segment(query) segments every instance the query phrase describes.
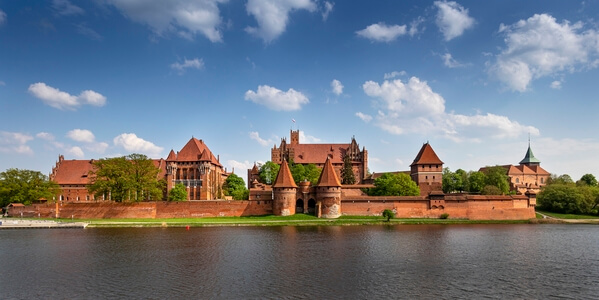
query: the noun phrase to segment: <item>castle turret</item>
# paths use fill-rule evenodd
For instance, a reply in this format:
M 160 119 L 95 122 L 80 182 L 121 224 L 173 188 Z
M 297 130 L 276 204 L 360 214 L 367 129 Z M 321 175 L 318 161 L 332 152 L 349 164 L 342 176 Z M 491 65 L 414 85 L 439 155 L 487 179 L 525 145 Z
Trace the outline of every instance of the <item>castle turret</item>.
M 443 163 L 439 158 L 428 142 L 422 146 L 422 147 L 411 165 L 411 179 L 416 182 L 420 189 L 421 195 L 428 195 L 430 192 L 442 190 L 442 179 Z
M 519 164 L 521 165 L 532 166 L 539 166 L 540 164 L 540 160 L 537 159 L 534 155 L 531 149 L 530 143 L 530 139 L 529 141 L 528 149 L 527 151 L 524 158 L 520 162 Z
M 286 160 L 283 160 L 275 181 L 272 187 L 274 200 L 273 203 L 273 215 L 283 216 L 294 215 L 295 213 L 297 185 L 295 183 Z
M 316 188 L 317 200 L 317 216 L 324 218 L 337 218 L 341 216 L 341 184 L 336 174 L 329 157 L 328 156 L 322 171 Z

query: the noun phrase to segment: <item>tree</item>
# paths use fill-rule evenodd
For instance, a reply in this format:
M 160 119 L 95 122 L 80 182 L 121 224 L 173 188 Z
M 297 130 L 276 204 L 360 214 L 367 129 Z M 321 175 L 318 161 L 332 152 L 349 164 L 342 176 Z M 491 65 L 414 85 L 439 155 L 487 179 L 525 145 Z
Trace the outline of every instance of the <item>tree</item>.
M 117 202 L 130 201 L 135 202 L 139 201 L 156 200 L 162 199 L 165 182 L 157 179 L 160 169 L 154 165 L 152 160 L 141 154 L 132 154 L 127 156 L 112 158 L 101 159 L 93 162 L 94 168 L 90 173 L 91 183 L 88 188 L 90 192 L 94 193 L 96 197 L 104 195 L 106 197 L 110 196 L 111 199 Z
M 567 174 L 559 175 L 559 176 L 555 174 L 551 174 L 547 181 L 547 185 L 556 184 L 566 184 L 566 185 L 570 184 L 574 184 L 574 182 L 571 177 Z
M 341 174 L 342 184 L 354 184 L 356 181 L 356 179 L 353 172 L 353 169 L 350 157 L 346 154 L 344 157 L 343 162 L 343 167 L 341 170 Z
M 459 192 L 467 191 L 468 189 L 468 173 L 462 169 L 457 169 L 455 172 L 456 176 L 461 179 L 460 180 L 461 184 L 456 187 Z
M 544 187 L 537 197 L 538 205 L 541 209 L 553 212 L 573 214 L 597 214 L 597 200 L 599 197 L 599 187 L 581 186 L 577 186 L 570 184 L 552 184 Z
M 457 173 L 451 172 L 449 168 L 444 168 L 443 171 L 442 184 L 442 188 L 444 193 L 451 193 L 457 191 L 463 191 L 463 179 L 462 175 Z M 462 172 L 464 171 L 460 169 Z
M 496 186 L 492 185 L 487 185 L 481 190 L 481 194 L 484 195 L 500 195 L 504 194 L 501 189 Z
M 593 174 L 584 174 L 581 178 L 577 183 L 577 184 L 582 185 L 593 186 L 597 186 L 597 180 Z
M 319 178 L 322 170 L 314 164 L 305 164 L 307 165 L 300 164 L 296 164 L 292 161 L 290 164 L 290 171 L 293 177 L 296 185 L 305 180 L 310 182 L 314 185 L 317 184 Z
M 501 194 L 509 194 L 509 179 L 507 175 L 507 172 L 505 168 L 501 166 L 494 166 L 492 167 L 487 167 L 484 172 L 485 176 L 485 182 L 486 186 L 490 186 L 489 185 L 497 187 L 501 192 Z
M 181 183 L 177 183 L 170 191 L 168 197 L 169 201 L 183 201 L 187 200 L 187 193 L 185 185 Z
M 389 173 L 385 173 L 381 177 L 374 179 L 374 187 L 367 190 L 367 194 L 373 196 L 416 196 L 420 195 L 420 190 L 416 183 L 412 181 L 409 175 L 401 173 L 397 174 Z
M 259 176 L 262 183 L 271 184 L 273 184 L 280 168 L 280 165 L 275 163 L 271 161 L 267 161 L 267 162 L 260 166 L 259 172 Z
M 225 181 L 223 188 L 225 192 L 225 195 L 229 195 L 233 197 L 233 199 L 238 200 L 248 200 L 249 192 L 246 187 L 244 180 L 240 177 L 235 174 L 229 175 Z
M 391 221 L 389 220 L 395 217 L 395 215 L 393 211 L 389 209 L 385 209 L 382 213 L 382 216 L 385 217 L 387 222 Z
M 28 205 L 37 200 L 44 199 L 51 201 L 60 193 L 60 189 L 57 183 L 49 180 L 47 176 L 37 171 L 12 168 L 0 173 L 0 206 L 3 207 L 11 203 L 21 203 Z
M 486 178 L 485 174 L 479 171 L 474 171 L 476 172 L 469 172 L 468 176 L 468 180 L 467 191 L 471 193 L 481 193 L 485 185 Z

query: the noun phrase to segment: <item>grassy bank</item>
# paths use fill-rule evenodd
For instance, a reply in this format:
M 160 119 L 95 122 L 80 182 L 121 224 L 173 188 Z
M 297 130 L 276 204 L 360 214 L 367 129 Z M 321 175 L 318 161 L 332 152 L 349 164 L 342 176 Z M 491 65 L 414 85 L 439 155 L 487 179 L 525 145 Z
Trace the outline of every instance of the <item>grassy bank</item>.
M 539 216 L 539 213 L 546 215 L 553 218 L 562 219 L 599 219 L 599 216 L 587 215 L 567 214 L 556 213 L 543 211 L 537 210 L 537 216 Z
M 391 219 L 388 223 L 384 217 L 368 216 L 343 216 L 337 219 L 322 219 L 307 215 L 300 214 L 291 216 L 274 216 L 228 217 L 200 218 L 180 218 L 158 219 L 81 219 L 76 221 L 89 223 L 88 227 L 188 227 L 231 226 L 320 226 L 343 225 L 388 225 L 411 224 L 519 224 L 532 223 L 528 220 L 476 220 L 454 219 L 432 219 L 428 218 L 410 219 Z M 71 222 L 71 219 L 59 219 L 59 221 L 66 222 Z

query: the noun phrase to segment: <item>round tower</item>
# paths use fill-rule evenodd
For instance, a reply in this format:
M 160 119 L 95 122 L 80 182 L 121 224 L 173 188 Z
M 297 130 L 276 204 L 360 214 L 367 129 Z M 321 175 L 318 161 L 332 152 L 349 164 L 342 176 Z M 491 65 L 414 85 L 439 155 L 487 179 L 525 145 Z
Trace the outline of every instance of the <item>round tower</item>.
M 273 195 L 274 199 L 273 204 L 273 215 L 282 216 L 294 215 L 295 213 L 297 186 L 294 181 L 287 163 L 286 160 L 283 160 L 278 174 L 273 185 Z
M 318 182 L 316 190 L 317 198 L 317 216 L 324 218 L 337 218 L 341 216 L 341 185 L 328 156 Z

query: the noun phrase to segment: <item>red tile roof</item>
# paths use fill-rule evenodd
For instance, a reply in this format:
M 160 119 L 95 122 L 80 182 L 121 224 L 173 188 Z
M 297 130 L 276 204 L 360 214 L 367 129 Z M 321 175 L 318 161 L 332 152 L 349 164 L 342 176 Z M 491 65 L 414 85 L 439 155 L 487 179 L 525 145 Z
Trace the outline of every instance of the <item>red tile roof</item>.
M 327 158 L 319 179 L 317 186 L 322 187 L 341 187 L 341 184 L 338 178 L 332 165 L 331 160 Z
M 350 144 L 296 144 L 287 146 L 294 149 L 294 156 L 293 163 L 306 164 L 312 163 L 315 164 L 321 164 L 326 161 L 327 157 L 331 157 L 332 163 L 337 164 L 343 163 L 343 158 L 347 150 L 350 146 Z
M 282 163 L 272 188 L 297 188 L 297 186 L 292 176 L 288 165 L 285 159 Z
M 88 184 L 88 176 L 89 172 L 93 170 L 93 160 L 61 160 L 55 169 L 55 173 L 51 177 L 50 179 L 56 182 L 60 185 L 71 184 L 83 185 Z
M 212 153 L 202 140 L 199 140 L 193 137 L 192 137 L 188 143 L 176 154 L 174 160 L 169 153 L 169 157 L 166 159 L 169 161 L 189 162 L 190 161 L 208 161 L 218 166 L 222 166 L 216 157 Z
M 418 154 L 411 165 L 432 164 L 443 164 L 443 163 L 436 154 L 428 142 L 423 145 Z

